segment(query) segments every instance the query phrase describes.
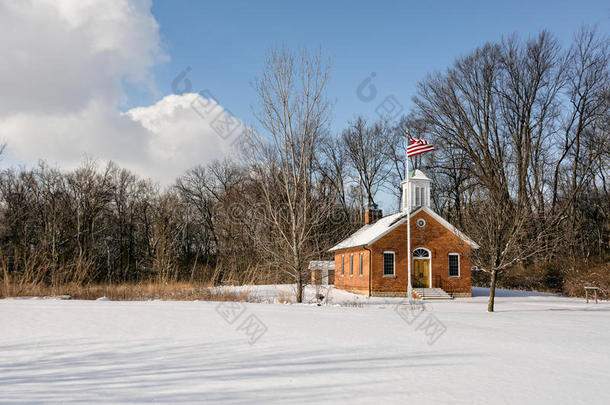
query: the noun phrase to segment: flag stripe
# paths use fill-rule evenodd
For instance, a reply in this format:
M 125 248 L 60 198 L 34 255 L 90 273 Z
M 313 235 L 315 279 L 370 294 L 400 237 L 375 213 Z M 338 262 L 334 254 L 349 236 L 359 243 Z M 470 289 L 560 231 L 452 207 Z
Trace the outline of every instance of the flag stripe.
M 412 138 L 410 138 L 411 143 L 416 144 L 428 144 L 430 143 L 422 139 Z
M 433 145 L 427 144 L 413 144 L 408 146 L 408 149 L 418 148 L 425 147 L 433 147 Z
M 421 145 L 423 146 L 409 147 L 407 150 L 408 152 L 415 151 L 422 149 L 426 149 L 430 148 L 433 149 L 435 148 L 431 145 Z
M 430 149 L 417 151 L 416 152 L 412 152 L 408 153 L 407 157 L 411 157 L 427 152 L 432 151 L 435 149 L 433 148 Z
M 407 149 L 407 156 L 409 157 L 417 155 L 423 153 L 435 150 L 434 146 L 433 146 L 429 144 L 425 145 L 421 145 L 417 144 L 418 145 L 410 145 Z
M 416 144 L 418 145 L 412 145 L 408 146 L 407 150 L 413 150 L 423 148 L 434 148 L 434 146 L 432 145 L 422 145 Z
M 422 139 L 414 138 L 410 138 L 411 145 L 407 145 L 407 157 L 411 157 L 427 152 L 435 150 L 434 146 L 428 142 Z

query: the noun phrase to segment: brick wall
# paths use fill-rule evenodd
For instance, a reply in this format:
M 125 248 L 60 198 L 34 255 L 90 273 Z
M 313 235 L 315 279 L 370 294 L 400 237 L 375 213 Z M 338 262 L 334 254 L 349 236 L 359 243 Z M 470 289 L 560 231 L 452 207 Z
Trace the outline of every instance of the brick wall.
M 466 295 L 471 294 L 471 279 L 470 246 L 426 213 L 422 211 L 411 219 L 411 249 L 426 248 L 431 252 L 431 275 L 434 287 L 444 287 L 445 290 Z M 386 292 L 406 293 L 408 277 L 407 273 L 406 222 L 377 241 L 370 247 L 373 253 L 372 258 L 372 292 Z M 368 291 L 368 256 L 369 252 L 360 248 L 354 248 L 335 253 L 335 286 L 347 290 Z M 395 276 L 383 276 L 383 251 L 393 251 L 395 255 Z M 458 253 L 460 257 L 459 263 L 460 277 L 449 277 L 449 253 Z M 360 252 L 364 252 L 364 277 L 358 277 L 358 256 Z M 349 277 L 349 256 L 354 253 L 354 277 Z M 418 218 L 424 218 L 427 225 L 423 228 L 419 228 L 416 224 Z M 345 276 L 341 275 L 341 255 L 345 256 Z
M 335 260 L 334 283 L 335 287 L 347 290 L 361 292 L 366 291 L 368 295 L 369 281 L 369 252 L 361 247 L 348 249 L 335 253 Z M 361 252 L 363 256 L 363 276 L 359 275 L 359 262 Z M 353 254 L 354 261 L 353 276 L 350 276 L 350 255 Z M 345 275 L 342 274 L 341 265 L 341 258 L 343 254 L 345 262 Z

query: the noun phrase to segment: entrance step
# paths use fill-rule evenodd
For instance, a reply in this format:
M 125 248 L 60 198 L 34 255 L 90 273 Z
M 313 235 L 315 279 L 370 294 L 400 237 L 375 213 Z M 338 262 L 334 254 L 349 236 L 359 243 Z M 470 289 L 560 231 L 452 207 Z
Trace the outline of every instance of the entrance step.
M 426 300 L 449 300 L 454 299 L 450 295 L 440 288 L 413 288 L 414 293 L 419 299 Z

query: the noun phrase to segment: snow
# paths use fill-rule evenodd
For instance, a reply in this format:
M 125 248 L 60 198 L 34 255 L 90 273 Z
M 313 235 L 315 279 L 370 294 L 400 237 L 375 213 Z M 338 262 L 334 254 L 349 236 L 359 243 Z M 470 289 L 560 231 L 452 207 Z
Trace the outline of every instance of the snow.
M 601 404 L 610 403 L 610 391 L 607 386 L 610 355 L 610 303 L 585 304 L 583 299 L 572 299 L 545 294 L 498 291 L 495 313 L 486 313 L 486 289 L 475 289 L 473 298 L 430 303 L 410 313 L 415 321 L 396 310 L 402 299 L 368 298 L 329 288 L 321 290 L 329 297 L 323 306 L 314 305 L 315 288 L 308 287 L 306 304 L 284 304 L 150 301 L 144 302 L 19 299 L 0 300 L 0 403 L 121 403 L 132 402 L 181 403 L 354 403 L 527 403 L 550 404 L 573 403 Z M 291 292 L 294 286 L 235 287 L 269 302 L 277 302 L 278 294 Z M 424 323 L 437 319 L 444 332 L 433 342 Z
M 308 269 L 313 270 L 334 270 L 334 261 L 318 260 L 314 260 L 309 262 Z
M 355 247 L 369 245 L 373 243 L 405 222 L 408 219 L 406 213 L 398 212 L 381 218 L 372 224 L 367 224 L 363 226 L 351 235 L 330 249 L 329 252 Z M 421 206 L 416 208 L 412 211 L 410 216 L 413 217 L 421 211 L 425 212 L 450 231 L 455 234 L 474 249 L 478 249 L 480 246 L 466 235 L 460 231 L 430 208 L 426 206 Z
M 328 250 L 330 251 L 334 251 L 359 246 L 367 245 L 376 239 L 386 234 L 404 222 L 402 219 L 406 219 L 406 214 L 401 212 L 389 215 L 383 217 L 371 224 L 367 224 L 363 226 L 347 238 Z
M 423 180 L 431 182 L 433 181 L 424 174 L 421 170 L 417 169 L 414 170 L 409 173 L 409 178 L 413 180 Z M 403 182 L 406 182 L 406 180 L 403 180 Z

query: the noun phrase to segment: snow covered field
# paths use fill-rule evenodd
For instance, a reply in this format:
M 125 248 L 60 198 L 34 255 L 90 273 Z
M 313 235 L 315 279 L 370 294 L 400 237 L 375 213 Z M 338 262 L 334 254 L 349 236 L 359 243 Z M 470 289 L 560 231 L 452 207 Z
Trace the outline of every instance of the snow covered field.
M 453 403 L 566 403 L 610 404 L 610 303 L 586 304 L 581 300 L 536 294 L 500 292 L 495 314 L 486 313 L 486 290 L 476 289 L 474 298 L 425 304 L 424 310 L 403 306 L 395 309 L 402 299 L 369 299 L 334 290 L 325 293 L 331 298 L 329 305 L 239 304 L 204 302 L 129 302 L 16 299 L 0 300 L 0 403 L 147 403 L 310 403 Z M 252 292 L 271 301 L 287 287 L 266 286 Z M 307 299 L 312 300 L 314 289 L 310 287 Z

